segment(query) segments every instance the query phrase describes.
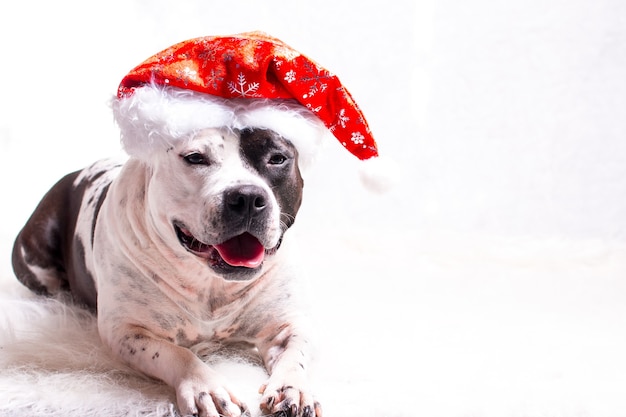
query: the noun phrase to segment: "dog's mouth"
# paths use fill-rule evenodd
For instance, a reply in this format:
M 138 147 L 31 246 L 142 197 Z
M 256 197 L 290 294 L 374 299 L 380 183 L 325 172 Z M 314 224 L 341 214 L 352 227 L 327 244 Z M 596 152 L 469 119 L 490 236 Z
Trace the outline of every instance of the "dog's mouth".
M 207 260 L 210 266 L 217 268 L 231 267 L 255 269 L 261 266 L 266 256 L 274 253 L 278 246 L 272 249 L 266 250 L 261 242 L 254 236 L 247 232 L 235 236 L 219 244 L 213 245 L 206 244 L 199 240 L 186 228 L 179 223 L 175 223 L 174 226 L 177 236 L 182 246 L 190 252 L 199 257 Z

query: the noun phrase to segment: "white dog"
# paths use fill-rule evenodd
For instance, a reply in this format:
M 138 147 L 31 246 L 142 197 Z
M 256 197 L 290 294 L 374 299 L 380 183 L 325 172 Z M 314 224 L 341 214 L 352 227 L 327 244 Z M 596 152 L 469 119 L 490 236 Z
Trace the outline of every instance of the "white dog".
M 270 376 L 262 388 L 261 410 L 288 416 L 321 417 L 321 408 L 309 390 L 307 374 L 310 358 L 310 345 L 299 307 L 298 285 L 280 249 L 286 230 L 293 224 L 302 201 L 303 181 L 300 168 L 329 129 L 361 160 L 377 154 L 363 117 L 350 97 L 333 76 L 275 40 L 257 33 L 227 38 L 202 38 L 168 49 L 131 73 L 123 82 L 113 108 L 129 158 L 123 165 L 105 160 L 62 178 L 46 195 L 16 239 L 12 260 L 17 277 L 35 292 L 50 295 L 69 289 L 75 301 L 97 312 L 100 337 L 119 358 L 141 372 L 161 380 L 175 389 L 180 412 L 185 415 L 238 416 L 248 413 L 245 405 L 228 389 L 225 380 L 188 349 L 200 343 L 247 343 L 256 348 Z M 290 100 L 280 88 L 301 88 Z M 321 100 L 334 110 L 299 101 Z M 241 52 L 245 55 L 237 61 L 233 58 Z M 210 94 L 216 88 L 222 96 Z

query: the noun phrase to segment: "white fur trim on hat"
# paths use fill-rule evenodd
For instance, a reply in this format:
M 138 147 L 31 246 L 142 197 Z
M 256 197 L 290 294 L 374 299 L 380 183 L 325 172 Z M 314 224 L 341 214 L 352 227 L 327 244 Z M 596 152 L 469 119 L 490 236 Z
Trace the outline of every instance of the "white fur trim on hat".
M 256 127 L 273 130 L 290 141 L 296 146 L 299 156 L 299 162 L 301 166 L 308 167 L 312 164 L 314 158 L 324 141 L 324 137 L 331 135 L 322 122 L 306 108 L 292 100 L 278 100 L 260 99 L 256 100 L 240 99 L 241 106 L 237 106 L 235 111 L 236 117 L 236 128 Z
M 185 138 L 194 132 L 209 128 L 219 128 L 240 129 L 251 127 L 270 129 L 275 131 L 295 145 L 298 151 L 300 164 L 306 166 L 311 162 L 324 137 L 328 132 L 321 121 L 303 106 L 292 100 L 244 99 L 225 99 L 202 93 L 176 88 L 147 85 L 136 89 L 130 97 L 113 99 L 112 106 L 115 119 L 120 129 L 122 145 L 129 155 L 146 160 L 154 151 L 167 149 L 178 140 Z

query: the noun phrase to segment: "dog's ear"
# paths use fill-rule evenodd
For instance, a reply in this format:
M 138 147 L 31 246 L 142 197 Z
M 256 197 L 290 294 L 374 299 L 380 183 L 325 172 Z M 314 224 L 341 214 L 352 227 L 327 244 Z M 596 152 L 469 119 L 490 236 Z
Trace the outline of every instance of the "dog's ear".
M 173 146 L 177 140 L 187 137 L 194 132 L 209 127 L 233 126 L 234 113 L 230 106 L 226 105 L 225 100 L 185 90 L 146 85 L 136 90 L 133 95 L 121 98 L 116 97 L 111 101 L 111 105 L 115 120 L 120 129 L 121 142 L 125 151 L 131 156 L 145 160 L 158 151 L 165 151 Z

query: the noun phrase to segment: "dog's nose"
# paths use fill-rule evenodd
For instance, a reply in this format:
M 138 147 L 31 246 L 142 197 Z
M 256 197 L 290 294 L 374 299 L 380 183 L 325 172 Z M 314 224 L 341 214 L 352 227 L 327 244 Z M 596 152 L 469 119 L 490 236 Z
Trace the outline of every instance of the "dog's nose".
M 267 206 L 268 202 L 268 197 L 264 189 L 255 185 L 240 185 L 242 186 L 233 187 L 225 191 L 224 198 L 225 205 L 229 212 L 237 215 L 253 217 L 263 212 Z

